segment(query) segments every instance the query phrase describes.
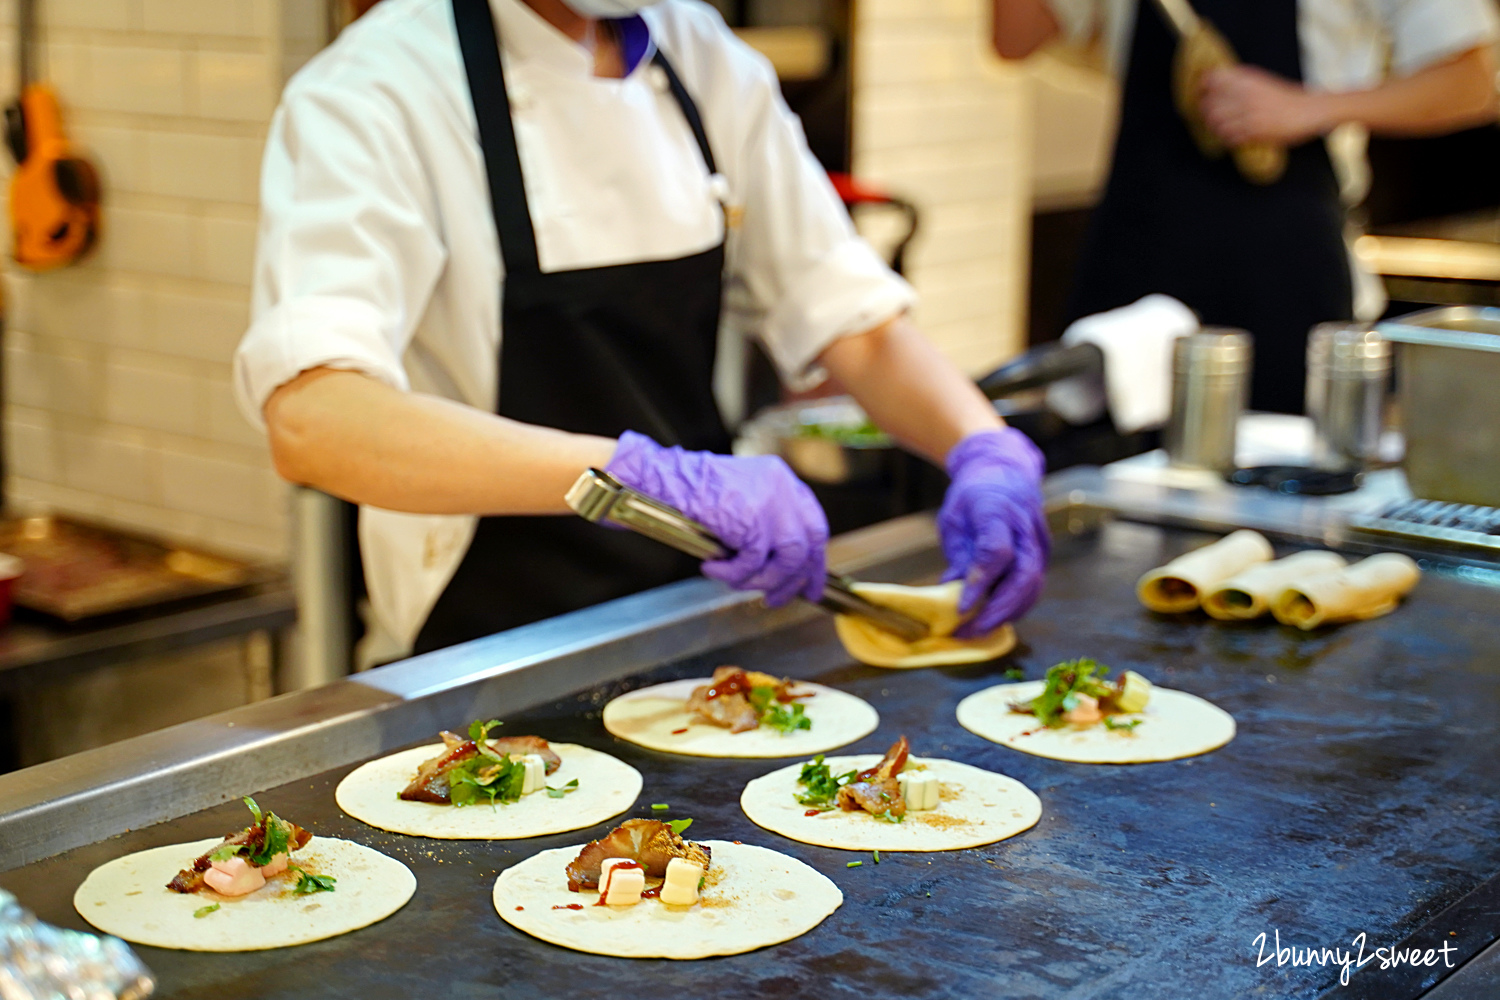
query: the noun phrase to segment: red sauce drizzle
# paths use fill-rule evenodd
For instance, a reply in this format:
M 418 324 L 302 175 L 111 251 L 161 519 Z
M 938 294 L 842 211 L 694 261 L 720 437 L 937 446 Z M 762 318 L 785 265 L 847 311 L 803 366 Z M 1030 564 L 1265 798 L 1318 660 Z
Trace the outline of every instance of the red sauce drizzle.
M 641 894 L 641 898 L 646 899 L 654 899 L 659 897 L 664 884 L 663 882 L 661 885 L 645 889 Z
M 816 816 L 821 814 L 822 810 L 816 809 L 809 809 L 805 811 L 804 816 L 809 817 Z
M 731 843 L 733 843 L 737 845 L 741 845 L 743 843 L 740 841 L 736 840 Z
M 672 731 L 672 735 L 676 735 L 688 732 L 688 727 L 683 727 Z
M 743 671 L 738 671 L 726 678 L 718 685 L 710 687 L 706 694 L 706 699 L 711 700 L 735 694 L 748 694 L 751 689 L 747 674 Z
M 516 905 L 515 910 L 519 912 L 524 910 L 524 906 L 517 906 Z
M 615 871 L 626 869 L 642 869 L 641 863 L 626 860 L 612 867 L 605 877 L 599 891 L 599 898 L 593 906 L 605 906 L 609 888 L 609 884 Z M 645 891 L 641 898 L 645 898 Z
M 585 907 L 581 904 L 573 903 L 575 904 L 556 905 L 551 908 L 554 910 L 560 909 L 573 910 L 581 910 Z

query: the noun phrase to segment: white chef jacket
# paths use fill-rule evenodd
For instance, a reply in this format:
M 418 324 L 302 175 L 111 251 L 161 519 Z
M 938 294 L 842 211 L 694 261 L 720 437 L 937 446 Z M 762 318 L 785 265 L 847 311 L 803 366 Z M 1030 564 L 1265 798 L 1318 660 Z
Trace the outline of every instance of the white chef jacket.
M 1500 39 L 1500 20 L 1494 0 L 1299 0 L 1298 29 L 1305 86 L 1323 92 L 1346 92 L 1374 88 L 1389 75 L 1406 76 L 1455 55 Z M 1137 5 L 1143 0 L 1047 0 L 1066 36 L 1078 42 L 1097 37 L 1103 39 L 1114 72 L 1124 73 Z M 1362 127 L 1350 124 L 1335 130 L 1328 138 L 1328 149 L 1347 204 L 1358 204 L 1368 193 L 1370 176 L 1365 154 L 1369 137 Z M 1385 307 L 1384 289 L 1350 254 L 1357 317 L 1376 319 Z
M 272 122 L 262 175 L 262 210 L 250 327 L 234 359 L 236 396 L 246 416 L 261 426 L 263 405 L 274 390 L 303 371 L 321 366 L 360 371 L 397 388 L 436 394 L 493 412 L 497 402 L 502 266 L 474 115 L 449 0 L 384 0 L 292 79 Z M 517 0 L 491 0 L 501 38 L 520 156 L 544 272 L 686 257 L 724 241 L 728 211 L 726 306 L 734 327 L 756 333 L 787 379 L 816 378 L 815 359 L 834 339 L 872 329 L 914 305 L 914 293 L 857 234 L 781 95 L 770 63 L 736 39 L 713 8 L 695 0 L 668 0 L 643 12 L 653 42 L 671 62 L 700 109 L 722 179 L 710 179 L 688 125 L 649 54 L 622 80 L 596 78 L 589 53 Z M 398 648 L 407 650 L 470 544 L 476 518 L 405 514 L 365 507 L 360 514 L 360 542 L 374 617 Z

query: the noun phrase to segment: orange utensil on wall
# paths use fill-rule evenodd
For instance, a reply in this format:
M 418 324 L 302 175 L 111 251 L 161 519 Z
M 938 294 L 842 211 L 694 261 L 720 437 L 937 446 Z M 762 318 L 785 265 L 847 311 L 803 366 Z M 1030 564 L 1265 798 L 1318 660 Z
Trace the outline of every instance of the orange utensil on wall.
M 65 135 L 58 99 L 50 87 L 35 81 L 34 65 L 36 0 L 21 0 L 19 24 L 21 87 L 19 98 L 6 109 L 5 139 L 18 165 L 10 184 L 9 205 L 16 262 L 30 270 L 45 271 L 75 263 L 91 250 L 99 235 L 101 186 L 96 168 L 74 148 Z

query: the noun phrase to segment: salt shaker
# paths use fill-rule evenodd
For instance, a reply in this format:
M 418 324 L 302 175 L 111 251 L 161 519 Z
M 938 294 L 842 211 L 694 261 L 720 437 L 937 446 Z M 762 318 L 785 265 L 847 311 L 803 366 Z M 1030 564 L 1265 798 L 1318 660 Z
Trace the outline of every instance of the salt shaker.
M 1392 345 L 1369 325 L 1353 323 L 1326 323 L 1316 326 L 1310 334 L 1307 355 L 1306 411 L 1314 427 L 1314 465 L 1337 472 L 1362 469 L 1377 457 L 1392 367 Z
M 1228 473 L 1234 469 L 1238 421 L 1246 406 L 1253 356 L 1253 337 L 1243 330 L 1209 327 L 1177 340 L 1174 344 L 1171 416 L 1163 437 L 1172 466 Z

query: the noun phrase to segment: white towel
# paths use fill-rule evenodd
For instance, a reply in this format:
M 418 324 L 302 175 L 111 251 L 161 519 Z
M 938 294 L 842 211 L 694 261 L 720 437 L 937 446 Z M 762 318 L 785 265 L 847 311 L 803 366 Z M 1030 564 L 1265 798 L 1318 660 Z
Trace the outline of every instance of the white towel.
M 1047 403 L 1054 411 L 1073 424 L 1088 424 L 1103 414 L 1106 403 L 1119 433 L 1128 434 L 1165 425 L 1170 413 L 1173 345 L 1176 339 L 1199 331 L 1198 317 L 1185 305 L 1172 297 L 1154 293 L 1131 305 L 1077 320 L 1062 335 L 1063 344 L 1095 343 L 1104 354 L 1104 383 L 1091 376 L 1078 376 L 1048 388 Z

